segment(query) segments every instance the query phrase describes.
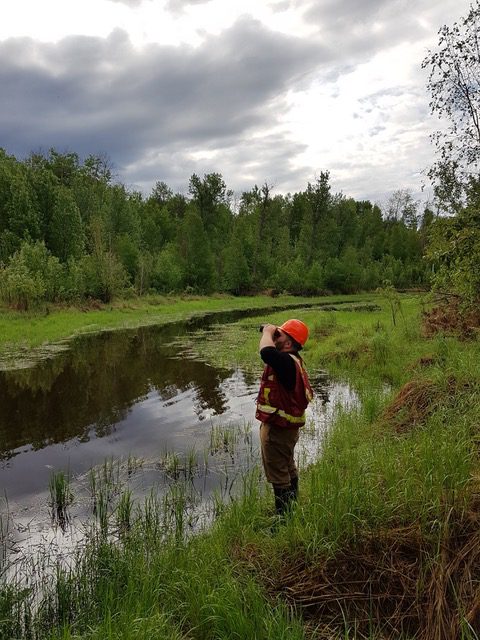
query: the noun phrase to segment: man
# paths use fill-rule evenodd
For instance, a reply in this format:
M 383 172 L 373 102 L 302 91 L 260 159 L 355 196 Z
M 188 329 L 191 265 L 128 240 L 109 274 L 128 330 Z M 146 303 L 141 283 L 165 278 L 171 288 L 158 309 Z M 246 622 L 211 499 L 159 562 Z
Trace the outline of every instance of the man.
M 262 461 L 267 479 L 273 486 L 275 498 L 275 510 L 278 515 L 283 515 L 292 500 L 296 499 L 298 494 L 298 473 L 294 459 L 294 449 L 299 437 L 299 428 L 305 424 L 305 410 L 313 395 L 311 387 L 299 353 L 308 338 L 309 328 L 300 320 L 290 319 L 279 327 L 269 324 L 263 327 L 259 347 L 260 355 L 266 366 L 263 373 L 257 403 L 256 418 L 261 421 L 260 434 Z

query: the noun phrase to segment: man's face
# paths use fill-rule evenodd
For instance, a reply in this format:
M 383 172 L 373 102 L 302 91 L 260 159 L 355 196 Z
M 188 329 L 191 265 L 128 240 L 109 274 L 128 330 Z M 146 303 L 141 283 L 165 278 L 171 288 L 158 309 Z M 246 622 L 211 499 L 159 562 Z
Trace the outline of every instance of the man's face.
M 290 338 L 284 332 L 279 329 L 277 329 L 274 334 L 273 338 L 275 343 L 275 346 L 278 351 L 283 351 L 287 345 L 289 347 L 291 342 Z

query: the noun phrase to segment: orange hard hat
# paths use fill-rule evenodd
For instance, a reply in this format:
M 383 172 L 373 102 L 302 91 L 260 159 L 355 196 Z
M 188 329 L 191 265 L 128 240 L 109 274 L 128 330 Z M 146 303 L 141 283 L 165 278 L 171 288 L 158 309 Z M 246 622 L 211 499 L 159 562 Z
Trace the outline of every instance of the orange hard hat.
M 308 338 L 309 332 L 308 327 L 301 321 L 297 319 L 289 319 L 278 328 L 286 333 L 298 343 L 303 347 Z

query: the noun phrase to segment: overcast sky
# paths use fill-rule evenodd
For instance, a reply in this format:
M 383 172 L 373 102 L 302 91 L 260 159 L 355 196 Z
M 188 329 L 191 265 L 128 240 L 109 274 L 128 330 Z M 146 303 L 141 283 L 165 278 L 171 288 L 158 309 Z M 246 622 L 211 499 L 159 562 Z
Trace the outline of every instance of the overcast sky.
M 82 157 L 92 153 L 106 153 L 114 163 L 119 180 L 148 194 L 157 180 L 163 180 L 174 189 L 185 193 L 191 173 L 221 172 L 229 188 L 238 192 L 268 181 L 276 192 L 301 191 L 323 170 L 330 170 L 333 189 L 349 196 L 381 202 L 395 189 L 409 188 L 418 195 L 423 179 L 422 171 L 432 162 L 433 152 L 428 135 L 438 124 L 429 114 L 426 75 L 420 64 L 428 48 L 436 47 L 439 26 L 452 23 L 468 12 L 469 3 L 462 0 L 167 0 L 2 0 L 0 27 L 0 146 L 20 159 L 37 150 L 75 151 Z

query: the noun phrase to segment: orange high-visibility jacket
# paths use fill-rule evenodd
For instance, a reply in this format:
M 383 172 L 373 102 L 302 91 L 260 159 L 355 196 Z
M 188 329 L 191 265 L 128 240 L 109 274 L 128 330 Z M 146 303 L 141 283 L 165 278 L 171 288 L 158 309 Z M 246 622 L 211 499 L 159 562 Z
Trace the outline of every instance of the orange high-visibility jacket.
M 295 362 L 296 370 L 296 380 L 294 390 L 289 392 L 278 380 L 274 370 L 269 364 L 265 366 L 261 381 L 257 402 L 256 418 L 262 422 L 274 424 L 279 427 L 296 428 L 305 425 L 305 409 L 313 397 L 313 392 L 309 382 L 307 373 L 300 358 L 290 353 Z

